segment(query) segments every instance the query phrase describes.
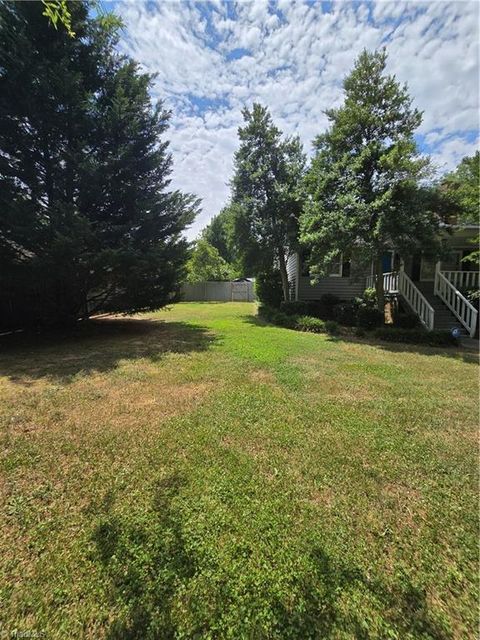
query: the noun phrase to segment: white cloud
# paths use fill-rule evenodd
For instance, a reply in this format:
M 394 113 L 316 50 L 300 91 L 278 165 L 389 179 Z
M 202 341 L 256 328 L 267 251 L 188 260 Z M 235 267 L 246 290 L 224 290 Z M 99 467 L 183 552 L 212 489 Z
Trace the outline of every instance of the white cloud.
M 421 131 L 436 163 L 444 169 L 452 168 L 464 155 L 473 153 L 479 141 L 472 142 L 472 131 L 478 132 L 478 28 L 479 8 L 477 2 L 402 2 L 380 1 L 372 4 L 353 2 L 332 3 L 330 12 L 323 9 L 322 3 L 310 4 L 281 0 L 275 5 L 266 1 L 223 3 L 162 2 L 155 5 L 134 0 L 117 5 L 126 27 L 119 47 L 140 62 L 145 70 L 158 74 L 154 89 L 154 97 L 162 98 L 173 111 L 172 126 L 168 133 L 174 158 L 174 186 L 199 194 L 203 200 L 203 212 L 190 231 L 191 238 L 218 212 L 228 197 L 233 155 L 237 145 L 237 128 L 241 121 L 241 107 L 258 99 L 269 107 L 278 125 L 288 134 L 299 134 L 308 152 L 315 136 L 328 125 L 323 110 L 339 104 L 342 98 L 341 83 L 362 48 L 374 49 L 386 45 L 389 55 L 389 70 L 408 85 L 416 106 L 425 112 Z M 231 60 L 232 52 L 244 49 L 248 54 Z

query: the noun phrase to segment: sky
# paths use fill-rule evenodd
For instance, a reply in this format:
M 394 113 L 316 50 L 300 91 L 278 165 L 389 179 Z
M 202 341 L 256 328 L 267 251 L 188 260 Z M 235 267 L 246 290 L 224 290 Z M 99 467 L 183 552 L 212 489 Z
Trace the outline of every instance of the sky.
M 172 186 L 202 197 L 202 211 L 186 234 L 193 240 L 227 202 L 234 153 L 238 146 L 237 130 L 242 121 L 241 110 L 256 101 L 268 106 L 276 125 L 286 134 L 300 136 L 307 154 L 312 155 L 312 140 L 328 126 L 324 110 L 342 104 L 342 83 L 363 48 L 372 50 L 385 46 L 388 54 L 388 71 L 407 84 L 415 106 L 425 113 L 417 138 L 421 151 L 430 154 L 440 173 L 454 168 L 462 158 L 475 152 L 479 142 L 479 2 L 412 2 L 391 1 L 371 2 L 279 1 L 205 2 L 132 0 L 112 3 L 125 24 L 119 46 L 122 51 L 137 60 L 144 71 L 157 74 L 152 90 L 152 99 L 161 100 L 172 113 L 168 135 L 174 160 Z

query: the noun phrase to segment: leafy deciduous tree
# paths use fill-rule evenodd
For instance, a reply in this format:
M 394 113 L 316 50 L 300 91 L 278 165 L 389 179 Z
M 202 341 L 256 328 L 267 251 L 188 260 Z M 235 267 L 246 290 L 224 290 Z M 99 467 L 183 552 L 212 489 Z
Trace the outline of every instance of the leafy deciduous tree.
M 467 224 L 469 223 L 478 224 L 479 217 L 480 195 L 480 153 L 478 150 L 472 157 L 464 157 L 456 169 L 452 172 L 446 175 L 442 182 L 442 186 L 454 200 L 458 207 L 459 211 L 459 219 L 461 223 Z
M 220 255 L 217 249 L 208 243 L 207 239 L 201 238 L 196 243 L 191 256 L 187 264 L 187 280 L 191 282 L 216 281 L 224 281 L 231 279 L 231 270 L 229 265 Z
M 202 233 L 202 237 L 210 244 L 217 249 L 221 257 L 228 263 L 233 264 L 236 259 L 236 251 L 234 229 L 234 219 L 235 217 L 233 205 L 227 205 L 222 209 L 218 215 L 214 216 Z
M 441 184 L 441 188 L 453 202 L 453 207 L 458 214 L 458 221 L 462 224 L 479 224 L 480 194 L 480 153 L 478 150 L 472 157 L 464 157 L 456 169 L 451 173 L 446 175 Z M 478 236 L 472 241 L 476 247 L 471 253 L 464 258 L 464 261 L 478 264 L 480 260 L 480 252 L 478 248 L 480 240 Z

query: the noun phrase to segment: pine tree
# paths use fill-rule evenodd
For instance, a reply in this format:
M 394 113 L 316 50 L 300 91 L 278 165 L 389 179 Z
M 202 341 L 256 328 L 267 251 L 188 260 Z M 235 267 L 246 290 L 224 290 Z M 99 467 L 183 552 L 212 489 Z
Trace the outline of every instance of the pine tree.
M 267 109 L 259 104 L 254 104 L 252 110 L 243 109 L 244 126 L 239 128 L 240 147 L 235 154 L 234 163 L 234 176 L 232 182 L 232 203 L 237 206 L 235 228 L 238 244 L 244 254 L 244 263 L 249 263 L 255 272 L 266 266 L 272 268 L 273 260 L 277 260 L 281 276 L 284 298 L 288 300 L 288 281 L 286 269 L 286 255 L 295 246 L 298 230 L 298 217 L 301 210 L 300 186 L 305 166 L 305 158 L 299 138 L 282 138 L 282 132 L 275 126 Z
M 406 256 L 420 249 L 433 253 L 439 250 L 437 235 L 439 219 L 433 210 L 432 191 L 421 184 L 430 174 L 429 161 L 418 154 L 414 134 L 422 120 L 422 114 L 414 108 L 406 86 L 401 86 L 395 78 L 385 73 L 387 55 L 384 51 L 371 53 L 364 51 L 357 60 L 353 70 L 344 82 L 345 101 L 341 107 L 326 112 L 330 123 L 329 129 L 315 140 L 316 153 L 306 179 L 307 200 L 301 218 L 301 242 L 311 250 L 311 271 L 318 276 L 324 273 L 328 266 L 341 252 L 348 253 L 354 248 L 358 259 L 365 264 L 373 262 L 375 266 L 378 307 L 383 311 L 384 304 L 382 256 L 387 249 L 394 249 Z
M 17 311 L 11 323 L 21 324 L 68 323 L 97 311 L 131 311 L 159 308 L 174 297 L 187 255 L 187 244 L 180 234 L 195 215 L 197 203 L 193 197 L 168 190 L 172 162 L 163 137 L 169 117 L 160 104 L 152 107 L 148 92 L 152 78 L 139 72 L 134 63 L 115 52 L 118 21 L 88 17 L 88 2 L 68 2 L 74 38 L 63 29 L 55 30 L 43 16 L 41 3 L 4 3 L 0 5 L 0 274 L 2 294 Z

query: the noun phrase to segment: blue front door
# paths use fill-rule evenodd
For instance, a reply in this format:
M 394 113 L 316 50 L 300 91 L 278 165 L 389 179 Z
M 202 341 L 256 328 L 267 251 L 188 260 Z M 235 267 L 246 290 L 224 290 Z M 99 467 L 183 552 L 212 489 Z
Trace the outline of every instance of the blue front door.
M 392 271 L 392 252 L 390 251 L 385 253 L 384 253 L 382 257 L 382 263 L 383 273 L 387 273 Z

